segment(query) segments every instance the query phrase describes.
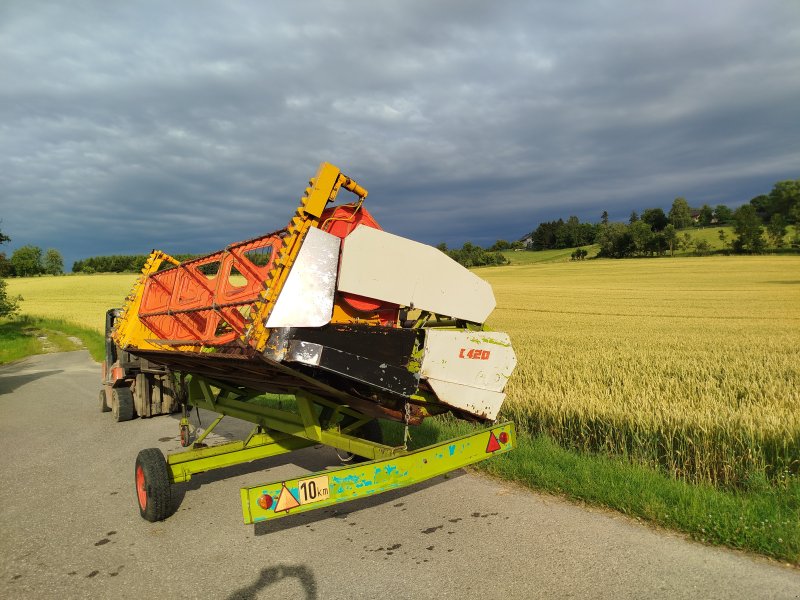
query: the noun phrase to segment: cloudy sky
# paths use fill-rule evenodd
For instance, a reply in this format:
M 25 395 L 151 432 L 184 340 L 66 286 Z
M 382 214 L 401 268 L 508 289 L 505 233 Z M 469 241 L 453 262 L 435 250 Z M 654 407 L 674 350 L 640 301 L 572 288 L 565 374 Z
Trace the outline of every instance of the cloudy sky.
M 275 230 L 286 224 L 308 179 L 321 161 L 331 162 L 369 189 L 368 207 L 388 231 L 429 243 L 480 243 L 519 238 L 545 220 L 572 215 L 596 222 L 604 209 L 621 221 L 634 209 L 670 205 L 675 196 L 685 196 L 692 205 L 725 203 L 734 206 L 770 189 L 776 180 L 800 178 L 800 4 L 797 0 L 755 1 L 460 1 L 201 2 L 58 2 L 0 1 L 0 230 L 13 238 L 6 252 L 27 243 L 60 249 L 69 268 L 75 259 L 101 254 L 214 251 L 227 243 Z

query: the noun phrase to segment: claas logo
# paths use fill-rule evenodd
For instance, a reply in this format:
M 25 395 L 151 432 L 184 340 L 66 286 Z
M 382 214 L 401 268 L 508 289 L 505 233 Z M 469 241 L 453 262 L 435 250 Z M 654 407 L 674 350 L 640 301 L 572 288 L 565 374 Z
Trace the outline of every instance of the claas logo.
M 461 348 L 459 354 L 459 358 L 465 359 L 482 360 L 488 360 L 490 356 L 490 351 L 486 350 L 476 349 L 478 348 L 471 349 Z

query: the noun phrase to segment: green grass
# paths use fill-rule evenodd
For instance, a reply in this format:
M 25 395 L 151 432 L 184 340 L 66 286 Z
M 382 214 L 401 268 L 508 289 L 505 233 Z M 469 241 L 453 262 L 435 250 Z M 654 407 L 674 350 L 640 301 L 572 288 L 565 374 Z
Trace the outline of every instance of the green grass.
M 0 364 L 16 361 L 31 355 L 42 353 L 43 349 L 42 345 L 32 331 L 26 329 L 22 321 L 15 320 L 0 322 Z
M 510 262 L 511 266 L 520 265 L 526 265 L 542 263 L 548 263 L 567 262 L 571 260 L 571 254 L 576 250 L 573 248 L 566 249 L 531 251 L 524 250 L 518 251 L 503 251 L 502 253 Z M 599 251 L 599 245 L 590 245 L 582 247 L 588 251 L 588 258 L 593 258 Z
M 755 474 L 745 489 L 733 491 L 678 481 L 650 468 L 630 463 L 623 459 L 565 450 L 546 435 L 533 436 L 520 432 L 517 449 L 475 465 L 476 469 L 504 479 L 594 505 L 612 508 L 645 521 L 681 531 L 702 542 L 751 551 L 800 565 L 800 481 L 796 477 L 784 478 L 776 485 L 769 485 L 764 477 Z M 412 430 L 412 444 L 416 448 L 475 431 L 475 426 L 450 418 L 427 419 L 420 427 Z M 383 427 L 388 443 L 401 443 L 402 426 L 386 422 Z
M 682 240 L 685 233 L 689 233 L 694 243 L 702 240 L 707 242 L 712 251 L 717 251 L 727 249 L 731 250 L 731 245 L 736 236 L 733 226 L 725 225 L 727 226 L 710 226 L 703 228 L 690 228 L 677 231 L 679 240 Z M 791 225 L 787 227 L 787 233 L 784 237 L 785 247 L 788 249 L 795 236 L 795 226 Z M 675 252 L 675 256 L 685 256 L 694 254 L 694 250 L 682 249 Z M 719 230 L 724 230 L 726 238 L 726 245 L 719 238 Z M 767 253 L 771 249 L 767 247 Z M 765 241 L 767 240 L 765 233 Z
M 11 362 L 33 355 L 49 352 L 71 351 L 85 347 L 90 353 L 93 359 L 99 362 L 103 360 L 104 350 L 104 342 L 103 335 L 95 331 L 60 320 L 24 316 L 0 322 L 0 364 Z M 77 344 L 69 338 L 78 338 L 82 344 Z

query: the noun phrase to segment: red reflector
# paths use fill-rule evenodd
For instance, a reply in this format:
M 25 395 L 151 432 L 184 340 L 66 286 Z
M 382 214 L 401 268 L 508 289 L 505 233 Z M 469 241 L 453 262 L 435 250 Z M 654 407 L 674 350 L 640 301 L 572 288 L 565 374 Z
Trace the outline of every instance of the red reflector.
M 257 504 L 263 509 L 268 510 L 272 506 L 273 500 L 271 496 L 267 494 L 265 494 L 258 498 Z
M 499 435 L 498 437 L 499 441 L 502 445 L 507 443 L 509 439 L 509 435 L 506 431 L 502 431 Z
M 501 447 L 496 436 L 495 436 L 494 432 L 490 432 L 490 437 L 486 448 L 486 452 L 491 453 L 501 449 Z

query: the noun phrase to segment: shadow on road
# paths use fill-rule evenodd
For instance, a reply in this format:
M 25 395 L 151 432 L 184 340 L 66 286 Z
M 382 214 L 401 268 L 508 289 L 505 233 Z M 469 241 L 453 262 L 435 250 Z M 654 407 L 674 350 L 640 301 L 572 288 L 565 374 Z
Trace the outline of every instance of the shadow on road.
M 10 393 L 14 391 L 18 388 L 24 385 L 42 378 L 62 373 L 64 370 L 51 370 L 47 371 L 42 371 L 13 376 L 0 375 L 0 395 Z
M 254 598 L 260 591 L 269 587 L 287 578 L 294 578 L 298 580 L 302 586 L 307 600 L 314 600 L 318 598 L 317 585 L 313 572 L 309 568 L 304 565 L 278 565 L 263 569 L 258 579 L 251 585 L 238 589 L 228 596 L 228 600 L 244 600 Z

